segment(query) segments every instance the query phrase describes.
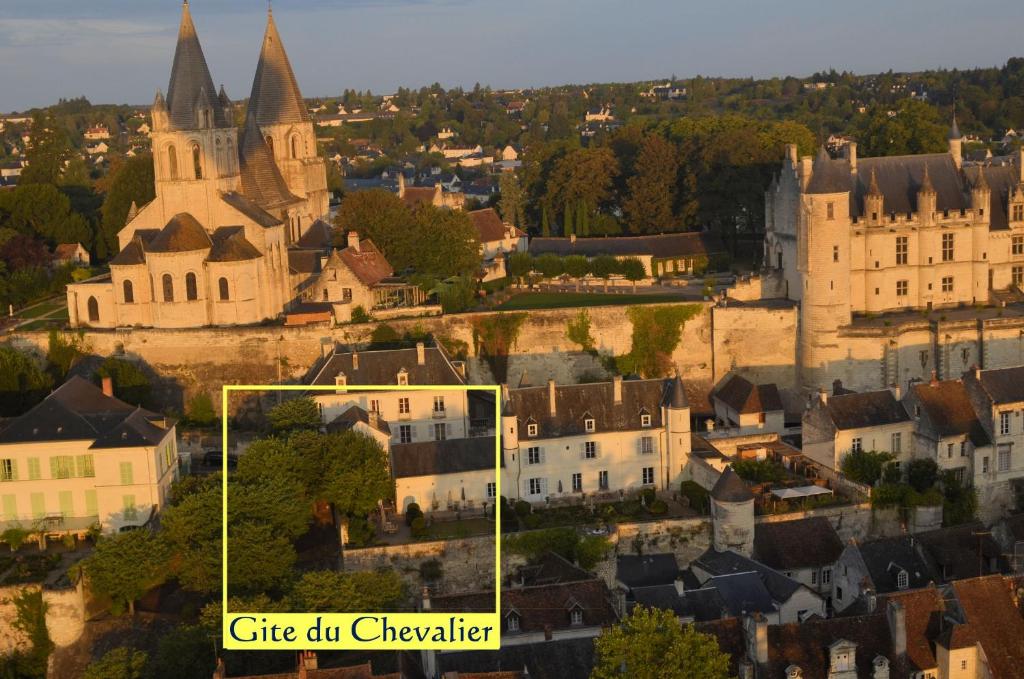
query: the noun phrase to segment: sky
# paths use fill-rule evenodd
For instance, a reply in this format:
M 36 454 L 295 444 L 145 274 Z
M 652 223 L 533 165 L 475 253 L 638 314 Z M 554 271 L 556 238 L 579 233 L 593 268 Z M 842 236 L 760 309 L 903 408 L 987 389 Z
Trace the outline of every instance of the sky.
M 274 0 L 274 15 L 305 97 L 333 96 L 348 88 L 388 93 L 400 86 L 417 88 L 437 81 L 446 86 L 482 84 L 510 88 L 578 83 L 652 80 L 671 76 L 802 76 L 831 68 L 862 73 L 1002 65 L 1009 57 L 1024 55 L 1020 34 L 1024 11 L 1022 0 L 858 0 L 512 0 Z M 58 99 L 84 95 L 94 103 L 149 104 L 158 88 L 166 90 L 181 8 L 180 0 L 0 0 L 0 111 L 7 112 L 55 103 Z M 214 79 L 235 100 L 248 96 L 265 25 L 266 0 L 191 0 L 192 13 Z

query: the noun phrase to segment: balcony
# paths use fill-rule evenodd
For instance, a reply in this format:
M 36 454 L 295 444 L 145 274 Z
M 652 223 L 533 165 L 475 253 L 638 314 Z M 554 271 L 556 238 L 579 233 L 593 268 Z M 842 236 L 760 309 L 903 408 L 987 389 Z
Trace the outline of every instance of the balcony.
M 435 419 L 445 419 L 447 416 L 447 411 L 443 408 L 439 409 L 435 408 L 432 412 L 432 417 Z

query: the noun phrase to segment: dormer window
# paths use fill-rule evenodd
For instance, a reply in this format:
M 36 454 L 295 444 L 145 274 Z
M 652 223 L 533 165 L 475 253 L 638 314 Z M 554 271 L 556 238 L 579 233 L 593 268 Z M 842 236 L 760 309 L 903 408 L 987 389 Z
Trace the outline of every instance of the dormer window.
M 520 620 L 519 615 L 513 612 L 506 617 L 506 621 L 507 631 L 511 633 L 518 632 L 520 631 Z
M 585 418 L 584 422 L 585 432 L 594 432 L 596 428 L 596 423 L 593 417 Z
M 581 608 L 575 608 L 570 611 L 570 624 L 574 626 L 579 626 L 583 625 L 583 612 Z
M 642 427 L 651 427 L 651 415 L 643 412 L 640 416 L 640 422 Z
M 901 569 L 897 575 L 897 588 L 900 590 L 906 590 L 909 586 L 909 577 L 907 571 Z
M 533 437 L 537 436 L 538 432 L 538 425 L 535 423 L 529 423 L 527 426 L 527 432 L 528 436 Z
M 397 376 L 397 384 L 400 386 L 408 385 L 408 372 L 404 369 L 400 370 Z

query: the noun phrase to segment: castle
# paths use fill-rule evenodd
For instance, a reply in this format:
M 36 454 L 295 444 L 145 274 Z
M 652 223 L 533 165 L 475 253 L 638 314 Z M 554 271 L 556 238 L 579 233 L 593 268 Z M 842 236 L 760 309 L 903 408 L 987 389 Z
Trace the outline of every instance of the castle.
M 131 326 L 176 328 L 255 323 L 280 315 L 294 299 L 300 282 L 290 273 L 289 252 L 328 244 L 311 242 L 311 234 L 323 234 L 329 230 L 310 228 L 329 212 L 325 163 L 318 155 L 314 129 L 272 15 L 268 12 L 267 26 L 242 130 L 236 128 L 234 107 L 222 87 L 216 90 L 185 0 L 167 95 L 158 92 L 152 108 L 152 139 L 156 197 L 141 208 L 132 207 L 126 224 L 118 234 L 120 252 L 110 261 L 110 274 L 67 286 L 70 326 L 104 328 Z
M 795 145 L 788 145 L 782 169 L 767 191 L 764 261 L 780 285 L 780 295 L 800 303 L 797 362 L 803 387 L 825 387 L 838 378 L 857 387 L 907 385 L 908 380 L 926 378 L 933 369 L 940 377 L 957 377 L 974 364 L 990 368 L 1010 362 L 1021 352 L 1024 335 L 1020 310 L 1011 304 L 1022 299 L 1020 291 L 1024 278 L 1024 165 L 1021 153 L 980 164 L 964 163 L 960 133 L 954 119 L 946 153 L 858 159 L 856 143 L 850 143 L 841 159 L 831 159 L 822 148 L 816 158 L 798 158 Z

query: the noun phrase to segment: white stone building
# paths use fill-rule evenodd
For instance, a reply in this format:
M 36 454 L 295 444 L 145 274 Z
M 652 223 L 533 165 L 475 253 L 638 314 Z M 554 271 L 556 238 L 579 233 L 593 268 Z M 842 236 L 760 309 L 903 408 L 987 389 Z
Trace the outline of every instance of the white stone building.
M 903 465 L 913 457 L 914 423 L 892 389 L 861 393 L 843 393 L 831 396 L 824 392 L 811 399 L 811 403 L 802 418 L 802 453 L 810 459 L 830 469 L 841 470 L 843 459 L 851 452 L 864 451 L 886 452 L 894 455 L 896 464 Z

